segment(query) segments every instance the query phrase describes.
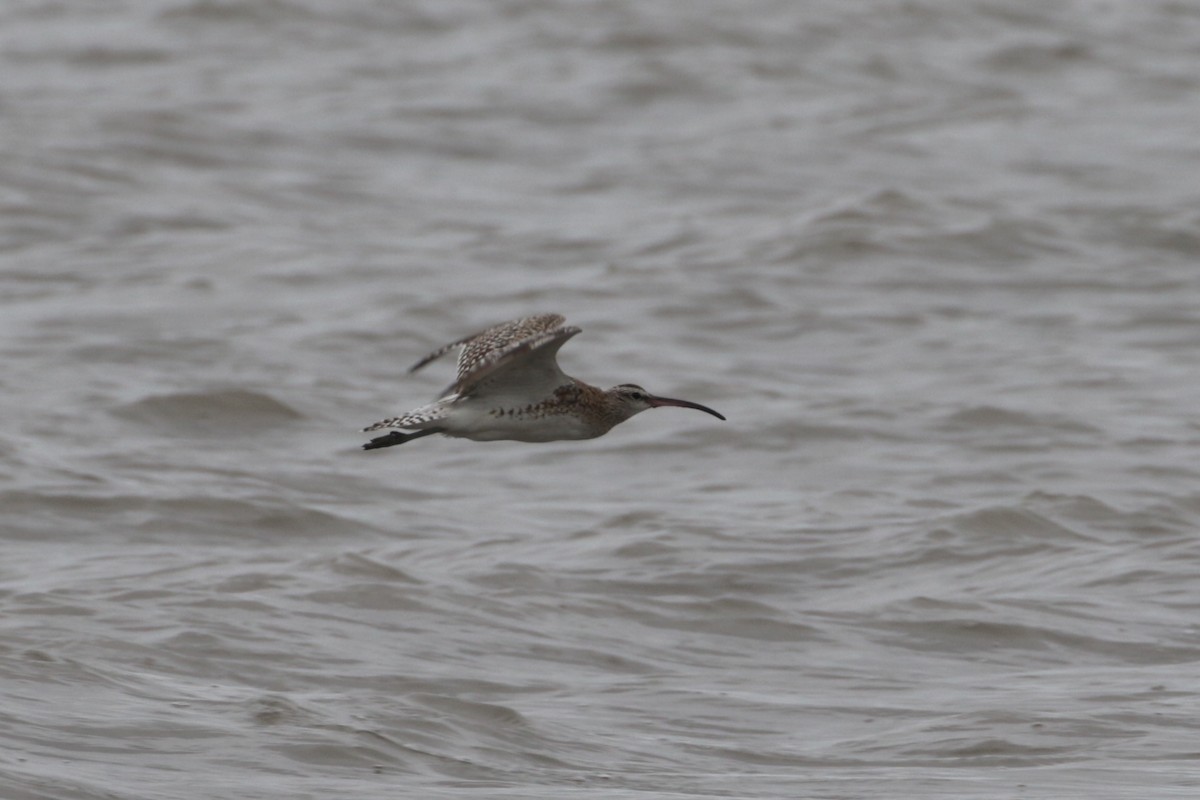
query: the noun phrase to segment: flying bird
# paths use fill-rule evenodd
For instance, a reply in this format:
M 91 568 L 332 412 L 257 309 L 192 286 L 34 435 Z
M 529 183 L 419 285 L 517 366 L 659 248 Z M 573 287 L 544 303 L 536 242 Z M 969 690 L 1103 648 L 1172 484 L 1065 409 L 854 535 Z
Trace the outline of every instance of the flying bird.
M 556 360 L 557 351 L 581 328 L 564 325 L 566 317 L 556 314 L 542 314 L 507 322 L 443 346 L 416 363 L 408 372 L 414 372 L 458 347 L 457 379 L 432 403 L 362 429 L 367 432 L 395 429 L 362 445 L 367 450 L 389 447 L 434 434 L 480 441 L 510 440 L 528 442 L 589 439 L 601 436 L 620 423 L 645 410 L 660 407 L 694 408 L 725 421 L 725 416 L 699 403 L 656 396 L 636 384 L 623 384 L 604 390 L 563 374 Z

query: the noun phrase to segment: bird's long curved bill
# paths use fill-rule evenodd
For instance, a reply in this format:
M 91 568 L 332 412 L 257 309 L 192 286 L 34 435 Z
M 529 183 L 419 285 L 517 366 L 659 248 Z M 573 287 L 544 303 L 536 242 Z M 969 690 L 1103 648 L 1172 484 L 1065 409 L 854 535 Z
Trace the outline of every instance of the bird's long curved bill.
M 648 399 L 652 407 L 674 407 L 689 408 L 701 411 L 709 414 L 721 420 L 727 420 L 724 416 L 711 408 L 692 402 L 683 400 L 660 397 L 652 397 Z

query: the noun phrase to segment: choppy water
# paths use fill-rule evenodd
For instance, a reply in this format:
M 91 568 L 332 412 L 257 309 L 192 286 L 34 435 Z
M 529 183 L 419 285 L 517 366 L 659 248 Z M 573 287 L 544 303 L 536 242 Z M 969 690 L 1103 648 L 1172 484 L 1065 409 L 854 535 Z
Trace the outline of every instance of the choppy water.
M 1197 413 L 1200 360 L 1200 5 L 1160 0 L 785 2 L 117 0 L 100 4 L 28 2 L 0 6 L 0 333 L 0 796 L 14 800 L 218 798 L 832 798 L 1195 797 L 1200 790 L 1200 424 Z M 688 412 L 648 412 L 597 441 L 536 446 L 429 439 L 369 454 L 358 427 L 425 401 L 449 380 L 448 365 L 409 377 L 402 370 L 431 347 L 499 320 L 557 310 L 585 329 L 561 354 L 567 372 L 603 385 L 629 381 L 716 407 L 730 422 Z

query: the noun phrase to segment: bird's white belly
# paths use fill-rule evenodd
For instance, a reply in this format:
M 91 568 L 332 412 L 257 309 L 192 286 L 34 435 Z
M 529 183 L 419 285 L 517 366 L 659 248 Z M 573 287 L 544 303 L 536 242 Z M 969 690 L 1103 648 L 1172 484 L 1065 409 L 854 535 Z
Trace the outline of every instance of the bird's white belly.
M 579 415 L 567 413 L 531 414 L 515 410 L 511 413 L 497 409 L 459 406 L 450 417 L 440 422 L 439 426 L 444 428 L 444 435 L 478 441 L 490 441 L 509 440 L 527 442 L 545 442 L 559 440 L 573 440 L 593 438 L 606 432 L 586 423 Z

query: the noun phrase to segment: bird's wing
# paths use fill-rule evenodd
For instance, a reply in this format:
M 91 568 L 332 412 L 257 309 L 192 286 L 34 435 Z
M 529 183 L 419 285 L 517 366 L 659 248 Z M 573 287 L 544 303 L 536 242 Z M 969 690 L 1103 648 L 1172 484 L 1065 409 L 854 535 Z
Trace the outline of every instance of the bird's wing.
M 565 319 L 561 314 L 542 314 L 528 317 L 497 325 L 447 344 L 428 354 L 409 369 L 409 373 L 415 372 L 458 347 L 463 347 L 458 359 L 458 380 L 471 371 L 475 363 L 482 360 L 491 351 L 512 341 L 552 330 L 561 326 Z
M 461 384 L 469 380 L 474 381 L 476 373 L 483 369 L 498 366 L 497 362 L 511 352 L 524 352 L 521 347 L 562 328 L 565 318 L 557 313 L 532 316 L 495 326 L 474 337 L 464 346 L 458 360 L 457 383 Z
M 573 326 L 563 326 L 556 329 L 511 342 L 504 346 L 490 351 L 481 359 L 476 361 L 471 371 L 461 376 L 448 390 L 463 395 L 477 395 L 513 396 L 535 402 L 551 395 L 557 389 L 570 381 L 557 364 L 556 355 L 564 343 L 579 332 L 580 328 Z
M 479 333 L 447 345 L 429 355 L 410 370 L 415 370 L 461 345 L 463 349 L 458 360 L 458 374 L 455 383 L 448 387 L 445 394 L 477 394 L 514 395 L 531 399 L 541 399 L 569 381 L 557 364 L 556 354 L 565 342 L 580 331 L 579 327 L 563 325 L 565 318 L 557 314 L 545 314 L 525 318 L 495 326 Z

